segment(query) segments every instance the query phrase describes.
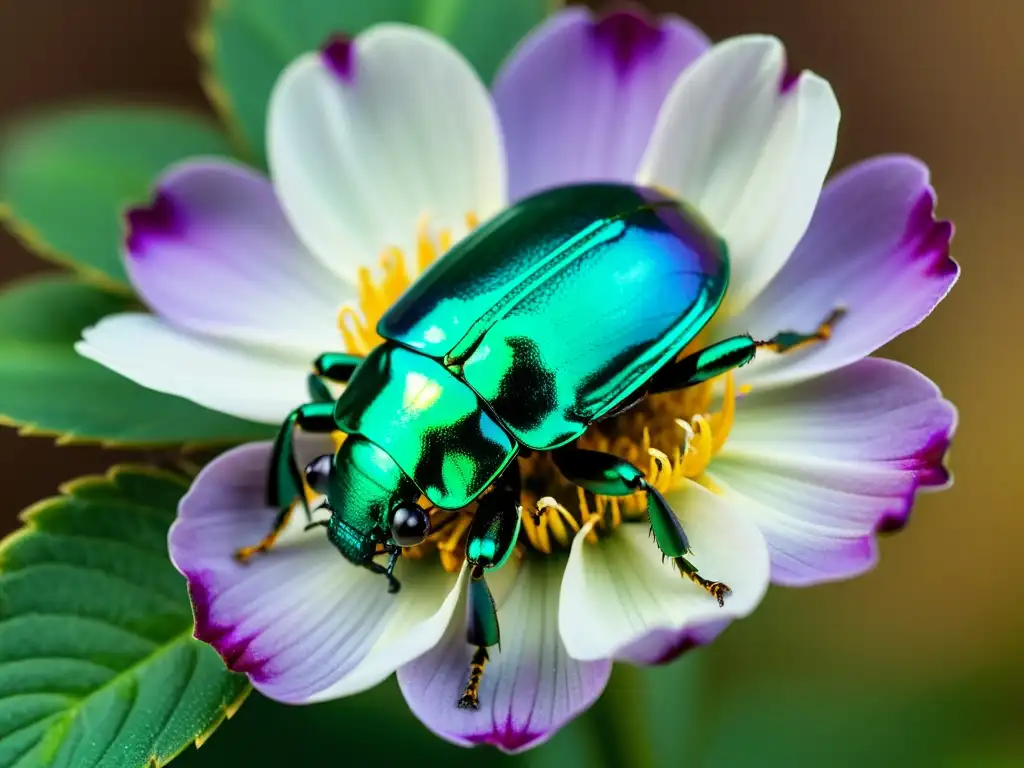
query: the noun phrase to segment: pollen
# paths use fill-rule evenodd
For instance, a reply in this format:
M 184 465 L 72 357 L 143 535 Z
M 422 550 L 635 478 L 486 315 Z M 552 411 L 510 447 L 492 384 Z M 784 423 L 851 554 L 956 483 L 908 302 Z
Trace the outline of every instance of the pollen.
M 705 470 L 726 443 L 735 417 L 735 403 L 739 392 L 730 371 L 718 379 L 677 392 L 651 396 L 620 416 L 593 425 L 577 442 L 580 448 L 613 453 L 643 469 L 648 482 L 664 494 L 678 487 L 686 480 L 692 480 L 717 493 Z M 586 539 L 591 542 L 611 532 L 623 522 L 646 518 L 646 501 L 643 494 L 621 497 L 610 497 L 591 494 L 563 480 L 548 453 L 537 453 L 519 460 L 524 481 L 523 545 L 540 553 L 549 554 L 570 547 L 574 533 L 596 517 Z M 545 495 L 538 498 L 528 489 L 543 488 Z M 717 398 L 720 403 L 712 410 L 711 405 Z
M 648 482 L 665 494 L 690 479 L 715 492 L 720 492 L 706 474 L 707 467 L 725 444 L 734 420 L 736 399 L 740 393 L 730 372 L 719 378 L 686 390 L 650 397 L 622 415 L 594 425 L 579 441 L 579 447 L 613 453 L 644 469 Z M 591 520 L 597 521 L 589 529 L 585 539 L 593 544 L 625 522 L 640 520 L 647 516 L 645 495 L 613 497 L 590 494 L 564 480 L 547 452 L 519 458 L 524 490 L 522 497 L 523 512 L 518 555 L 523 556 L 527 550 L 546 555 L 569 550 L 576 534 Z M 467 536 L 475 508 L 471 507 L 456 511 L 437 510 L 430 515 L 432 532 L 422 544 L 405 549 L 403 555 L 418 560 L 436 554 L 445 571 L 456 573 L 464 562 Z
M 365 356 L 384 340 L 376 332 L 377 323 L 387 311 L 408 288 L 414 280 L 453 245 L 454 237 L 450 228 L 441 228 L 435 232 L 430 228 L 429 217 L 425 216 L 420 219 L 417 230 L 415 254 L 406 254 L 401 248 L 389 247 L 380 254 L 377 273 L 368 267 L 361 267 L 358 274 L 358 297 L 356 303 L 342 306 L 337 320 L 346 351 Z M 477 216 L 472 212 L 465 214 L 465 223 L 468 230 L 474 229 L 479 223 Z

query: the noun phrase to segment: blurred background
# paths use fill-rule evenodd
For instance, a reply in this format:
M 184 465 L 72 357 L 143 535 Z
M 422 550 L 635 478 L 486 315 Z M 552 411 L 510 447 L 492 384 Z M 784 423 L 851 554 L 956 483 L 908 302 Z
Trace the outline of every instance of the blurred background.
M 391 687 L 345 702 L 300 711 L 271 705 L 254 697 L 200 752 L 183 755 L 181 766 L 305 764 L 444 761 L 458 765 L 502 763 L 675 764 L 686 761 L 700 740 L 707 765 L 1024 765 L 1024 474 L 1017 437 L 1024 433 L 1024 406 L 1007 387 L 1024 375 L 1020 338 L 1024 269 L 1020 248 L 1024 192 L 1024 61 L 1020 43 L 1024 6 L 1019 0 L 862 0 L 858 2 L 649 0 L 651 10 L 680 12 L 716 39 L 743 32 L 770 32 L 784 39 L 795 68 L 809 67 L 831 80 L 844 110 L 836 168 L 881 152 L 906 151 L 929 162 L 939 194 L 939 214 L 957 224 L 953 253 L 965 273 L 957 287 L 926 324 L 882 352 L 910 364 L 940 384 L 962 413 L 952 459 L 957 484 L 951 492 L 921 498 L 907 531 L 884 541 L 878 570 L 853 582 L 804 590 L 774 589 L 753 617 L 732 627 L 716 645 L 662 671 L 617 671 L 610 694 L 582 723 L 526 757 L 508 760 L 490 750 L 463 751 L 437 744 L 404 708 Z M 0 122 L 46 106 L 94 101 L 161 102 L 208 110 L 185 34 L 198 13 L 194 0 L 4 0 L 0 5 Z M 1 429 L 0 456 L 4 482 L 0 530 L 14 529 L 17 512 L 71 477 L 103 469 L 122 455 L 84 447 L 56 447 L 50 438 L 18 438 L 14 429 Z M 53 268 L 1 233 L 0 281 Z M 654 693 L 691 684 L 703 692 L 682 711 L 663 712 Z M 627 742 L 609 737 L 646 720 L 661 736 Z

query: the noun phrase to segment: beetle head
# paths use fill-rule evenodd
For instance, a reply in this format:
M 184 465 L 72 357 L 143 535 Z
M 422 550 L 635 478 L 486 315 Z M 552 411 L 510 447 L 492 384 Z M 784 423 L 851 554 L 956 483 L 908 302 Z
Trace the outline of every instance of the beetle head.
M 360 436 L 348 436 L 336 454 L 326 454 L 312 461 L 306 468 L 306 482 L 315 492 L 326 496 L 326 505 L 332 513 L 327 525 L 329 541 L 348 559 L 357 564 L 364 564 L 372 558 L 381 542 L 389 547 L 412 546 L 421 542 L 429 532 L 428 512 L 417 505 L 419 491 L 386 452 L 370 441 Z

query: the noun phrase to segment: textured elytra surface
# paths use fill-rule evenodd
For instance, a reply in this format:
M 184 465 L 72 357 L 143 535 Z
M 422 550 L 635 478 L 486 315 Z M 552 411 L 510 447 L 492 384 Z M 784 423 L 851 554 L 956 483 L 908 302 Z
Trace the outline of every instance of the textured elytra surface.
M 62 496 L 42 502 L 24 514 L 26 526 L 0 547 L 0 766 L 15 768 L 118 768 L 164 764 L 196 739 L 201 740 L 238 707 L 248 688 L 245 678 L 229 672 L 213 650 L 192 638 L 192 617 L 184 581 L 169 562 L 165 536 L 187 484 L 183 479 L 153 471 L 124 468 L 105 478 L 87 478 L 68 485 Z

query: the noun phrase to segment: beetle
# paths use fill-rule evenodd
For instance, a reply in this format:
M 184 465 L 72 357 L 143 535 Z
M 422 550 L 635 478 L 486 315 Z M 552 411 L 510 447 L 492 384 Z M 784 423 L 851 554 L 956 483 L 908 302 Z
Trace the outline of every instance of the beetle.
M 590 183 L 553 188 L 521 201 L 477 228 L 422 274 L 380 320 L 376 330 L 384 341 L 363 359 L 342 353 L 326 353 L 315 361 L 308 385 L 313 401 L 292 411 L 275 440 L 268 492 L 270 504 L 286 511 L 305 485 L 324 496 L 330 519 L 322 522 L 333 545 L 350 561 L 387 576 L 389 591 L 398 591 L 393 569 L 403 547 L 419 544 L 430 531 L 430 511 L 417 504 L 422 495 L 435 508 L 456 510 L 479 501 L 466 544 L 470 568 L 468 642 L 476 648 L 469 684 L 459 706 L 476 707 L 476 690 L 490 647 L 499 643 L 498 623 L 483 571 L 500 567 L 514 550 L 521 516 L 518 452 L 549 451 L 562 475 L 588 492 L 616 497 L 644 492 L 655 543 L 680 571 L 723 603 L 729 587 L 702 577 L 687 559 L 690 544 L 678 518 L 639 468 L 613 455 L 576 448 L 573 444 L 594 422 L 620 413 L 649 395 L 695 385 L 749 362 L 761 347 L 781 352 L 828 337 L 839 310 L 811 334 L 784 332 L 765 342 L 739 335 L 678 358 L 717 311 L 728 289 L 730 265 L 726 245 L 694 210 L 657 190 L 628 184 Z M 295 429 L 310 432 L 344 432 L 348 436 L 336 453 L 318 457 L 301 472 L 293 456 Z M 283 511 L 269 537 L 243 554 L 266 549 L 285 523 Z M 336 401 L 324 382 L 346 384 Z M 387 567 L 373 558 L 390 553 Z

